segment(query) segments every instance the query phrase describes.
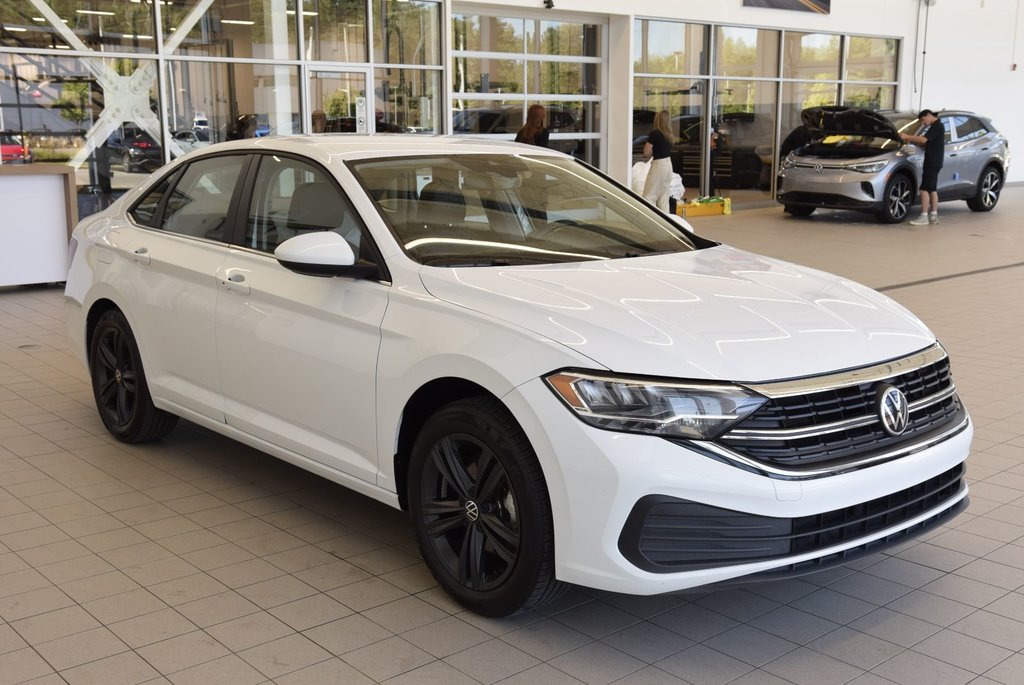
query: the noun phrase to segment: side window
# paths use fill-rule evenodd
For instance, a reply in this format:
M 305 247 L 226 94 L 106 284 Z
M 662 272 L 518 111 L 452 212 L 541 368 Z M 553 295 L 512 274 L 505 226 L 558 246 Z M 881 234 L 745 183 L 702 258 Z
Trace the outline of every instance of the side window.
M 168 191 L 173 173 L 163 179 L 143 197 L 130 212 L 131 217 L 138 223 L 147 227 L 156 228 L 159 217 L 156 216 L 161 201 Z
M 243 156 L 225 156 L 202 159 L 189 165 L 174 188 L 168 200 L 161 228 L 166 231 L 189 236 L 221 241 L 227 241 L 226 231 L 229 208 L 234 190 L 247 158 Z
M 962 124 L 958 123 L 957 128 L 958 136 L 959 140 L 969 140 L 983 136 L 988 132 L 980 120 L 974 117 L 959 117 L 964 120 Z
M 253 192 L 246 228 L 245 245 L 251 248 L 272 253 L 277 246 L 289 238 L 303 233 L 321 231 L 334 231 L 346 239 L 358 257 L 362 240 L 361 226 L 345 198 L 325 172 L 309 164 L 285 157 L 267 155 L 262 157 Z

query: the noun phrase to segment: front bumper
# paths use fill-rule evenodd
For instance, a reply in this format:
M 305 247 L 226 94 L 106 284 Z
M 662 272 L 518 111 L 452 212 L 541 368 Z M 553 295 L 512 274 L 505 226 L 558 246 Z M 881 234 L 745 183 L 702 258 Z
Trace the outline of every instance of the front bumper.
M 783 480 L 745 471 L 659 437 L 610 432 L 587 426 L 570 413 L 538 379 L 518 387 L 504 398 L 531 440 L 543 468 L 551 499 L 556 541 L 556 576 L 562 580 L 609 591 L 646 595 L 675 591 L 750 575 L 768 573 L 825 559 L 876 541 L 888 539 L 951 510 L 968 495 L 966 486 L 892 525 L 877 526 L 862 534 L 851 529 L 844 539 L 828 540 L 811 551 L 789 551 L 756 560 L 719 560 L 683 570 L 642 568 L 624 554 L 619 544 L 636 504 L 649 497 L 669 498 L 756 516 L 780 519 L 805 519 L 855 507 L 907 490 L 960 466 L 968 455 L 973 428 L 970 424 L 944 442 L 894 461 L 833 476 L 806 480 Z
M 846 170 L 824 168 L 821 172 L 802 167 L 794 167 L 780 171 L 777 186 L 777 198 L 780 203 L 794 205 L 866 211 L 876 211 L 882 208 L 885 183 L 888 177 L 882 173 L 868 174 Z

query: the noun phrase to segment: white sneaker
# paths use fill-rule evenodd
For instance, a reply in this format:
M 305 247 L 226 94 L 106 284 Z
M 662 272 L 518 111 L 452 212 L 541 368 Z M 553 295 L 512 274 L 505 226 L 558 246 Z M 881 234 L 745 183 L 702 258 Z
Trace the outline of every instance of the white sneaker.
M 938 224 L 939 222 L 939 218 L 937 214 L 938 213 L 930 213 L 928 218 L 930 224 Z
M 913 220 L 909 222 L 910 225 L 915 226 L 924 226 L 929 225 L 930 221 L 927 214 L 921 214 L 918 218 Z

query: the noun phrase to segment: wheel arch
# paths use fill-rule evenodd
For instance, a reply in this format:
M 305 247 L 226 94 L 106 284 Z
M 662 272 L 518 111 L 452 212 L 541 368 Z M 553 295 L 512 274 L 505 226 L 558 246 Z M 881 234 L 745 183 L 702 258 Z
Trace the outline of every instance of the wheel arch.
M 124 312 L 115 302 L 107 298 L 99 298 L 90 307 L 86 317 L 85 338 L 85 348 L 88 352 L 96 326 L 101 316 L 108 311 L 115 310 Z
M 441 407 L 452 402 L 472 397 L 485 396 L 496 401 L 508 410 L 508 406 L 495 394 L 480 384 L 461 377 L 448 376 L 434 379 L 422 385 L 409 397 L 403 408 L 396 438 L 396 448 L 393 457 L 394 476 L 398 498 L 402 510 L 408 510 L 407 488 L 409 463 L 413 444 L 421 429 L 432 414 Z M 509 414 L 515 418 L 509 409 Z

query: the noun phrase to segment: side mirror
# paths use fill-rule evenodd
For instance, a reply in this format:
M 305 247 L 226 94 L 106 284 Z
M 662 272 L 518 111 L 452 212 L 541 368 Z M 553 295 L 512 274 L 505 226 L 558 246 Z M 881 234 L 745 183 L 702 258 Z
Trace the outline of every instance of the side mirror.
M 696 234 L 696 230 L 687 220 L 682 217 L 675 214 L 670 213 L 666 215 L 677 224 L 689 232 Z
M 275 249 L 274 256 L 284 267 L 299 274 L 324 277 L 345 276 L 360 278 L 370 277 L 378 271 L 375 265 L 358 265 L 351 247 L 343 237 L 331 231 L 316 231 L 295 236 L 282 243 Z

